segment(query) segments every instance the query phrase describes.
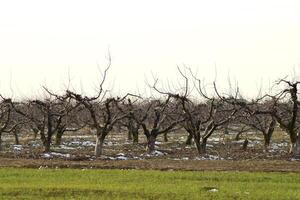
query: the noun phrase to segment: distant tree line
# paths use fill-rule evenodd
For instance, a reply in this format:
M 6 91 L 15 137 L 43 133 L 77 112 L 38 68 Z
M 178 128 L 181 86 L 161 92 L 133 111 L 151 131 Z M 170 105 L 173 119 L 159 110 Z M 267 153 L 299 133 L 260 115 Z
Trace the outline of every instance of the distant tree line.
M 106 138 L 114 129 L 126 128 L 129 139 L 135 144 L 139 142 L 139 133 L 143 134 L 147 140 L 147 150 L 150 154 L 155 151 L 155 143 L 159 135 L 164 135 L 167 141 L 167 133 L 180 129 L 186 132 L 187 137 L 186 144 L 190 145 L 193 141 L 199 155 L 206 154 L 207 140 L 218 131 L 229 132 L 235 132 L 237 140 L 244 132 L 255 131 L 261 134 L 264 139 L 264 145 L 267 152 L 270 147 L 273 131 L 278 127 L 288 134 L 290 138 L 290 154 L 295 157 L 300 157 L 300 129 L 298 90 L 299 81 L 290 81 L 285 78 L 278 80 L 275 84 L 278 90 L 278 94 L 266 94 L 251 100 L 243 98 L 238 89 L 233 93 L 226 94 L 219 91 L 214 81 L 212 94 L 208 94 L 201 83 L 190 70 L 185 74 L 178 68 L 180 76 L 184 83 L 176 92 L 166 89 L 159 88 L 157 78 L 151 86 L 151 89 L 159 94 L 159 98 L 146 98 L 136 94 L 127 94 L 121 97 L 107 97 L 107 92 L 103 86 L 110 68 L 110 63 L 105 70 L 97 92 L 94 96 L 87 96 L 68 89 L 62 94 L 57 94 L 45 87 L 46 94 L 43 98 L 18 101 L 5 97 L 1 95 L 0 110 L 0 152 L 2 148 L 2 136 L 4 132 L 14 135 L 15 143 L 19 144 L 19 136 L 23 133 L 33 132 L 35 136 L 40 138 L 45 152 L 51 152 L 51 145 L 61 145 L 63 134 L 68 131 L 79 131 L 84 128 L 94 130 L 96 138 L 95 153 L 96 158 L 103 154 L 103 145 Z M 197 91 L 196 95 L 191 92 L 192 88 Z M 247 145 L 247 138 L 244 143 L 245 149 Z

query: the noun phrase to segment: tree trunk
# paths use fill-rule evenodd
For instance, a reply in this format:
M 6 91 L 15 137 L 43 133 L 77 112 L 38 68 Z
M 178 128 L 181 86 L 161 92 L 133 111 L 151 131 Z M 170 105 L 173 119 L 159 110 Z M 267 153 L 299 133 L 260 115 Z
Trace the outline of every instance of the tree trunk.
M 19 145 L 19 139 L 17 131 L 14 131 L 15 145 Z
M 198 140 L 194 139 L 195 144 L 198 152 L 199 156 L 202 155 L 202 149 L 201 145 L 200 140 Z
M 245 152 L 247 149 L 247 147 L 249 142 L 247 138 L 246 138 L 243 144 L 242 148 Z
M 268 151 L 270 147 L 271 135 L 265 134 L 264 135 L 264 146 L 266 151 Z
M 289 152 L 292 156 L 293 157 L 299 159 L 300 157 L 300 134 L 297 135 L 299 136 L 291 138 L 291 143 Z
M 149 135 L 151 136 L 147 137 L 147 141 L 148 153 L 153 153 L 155 150 L 155 145 L 156 137 L 158 136 L 153 135 Z
M 236 135 L 235 139 L 236 141 L 240 140 L 240 137 L 243 132 L 238 132 Z
M 138 144 L 139 140 L 138 134 L 138 130 L 134 130 L 132 133 L 133 139 L 133 144 Z
M 289 152 L 292 156 L 293 157 L 295 158 L 300 156 L 299 151 L 298 153 L 299 149 L 299 137 L 296 137 L 298 136 L 294 133 L 290 133 L 290 135 L 291 143 Z
M 206 151 L 207 137 L 206 139 L 205 137 L 202 141 L 201 146 L 201 151 L 203 155 L 204 153 L 205 155 Z
M 44 152 L 46 153 L 50 152 L 51 142 L 51 140 L 47 139 L 46 141 L 45 139 L 44 146 Z
M 2 151 L 2 134 L 0 132 L 0 151 Z
M 300 145 L 300 133 L 298 133 L 297 142 L 296 152 L 296 156 L 294 156 L 298 159 L 300 159 L 300 147 L 299 149 Z
M 63 132 L 57 132 L 55 140 L 55 145 L 61 145 L 62 140 Z
M 134 131 L 130 128 L 129 127 L 128 132 L 127 138 L 130 142 L 132 140 L 133 132 Z
M 105 137 L 104 137 L 101 135 L 97 135 L 96 140 L 95 153 L 95 157 L 98 157 L 102 155 L 103 151 L 103 146 Z
M 192 144 L 192 140 L 193 138 L 192 134 L 188 133 L 190 134 L 188 135 L 185 143 L 187 145 L 191 145 Z
M 168 142 L 168 138 L 167 133 L 164 133 L 164 142 Z

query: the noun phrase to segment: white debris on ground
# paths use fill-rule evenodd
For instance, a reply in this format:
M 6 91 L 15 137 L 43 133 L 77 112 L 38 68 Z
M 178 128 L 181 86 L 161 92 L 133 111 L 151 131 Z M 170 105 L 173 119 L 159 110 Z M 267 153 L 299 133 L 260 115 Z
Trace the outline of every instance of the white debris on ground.
M 116 156 L 125 156 L 125 154 L 123 153 L 120 153 L 116 154 Z
M 292 161 L 300 161 L 300 159 L 294 158 L 289 159 Z
M 157 150 L 153 151 L 153 152 L 149 154 L 150 153 L 142 154 L 139 156 L 146 157 L 161 156 L 167 155 L 167 153 L 165 152 L 163 152 Z
M 129 158 L 125 156 L 118 156 L 114 159 L 119 160 L 128 160 Z
M 155 145 L 163 144 L 161 143 L 163 142 L 156 141 L 155 140 Z
M 95 146 L 95 143 L 90 141 L 84 141 L 84 143 L 83 141 L 81 145 L 83 146 L 87 146 L 85 147 L 90 146 Z
M 40 166 L 38 169 L 40 170 L 45 169 L 49 168 L 47 167 L 49 166 Z
M 208 192 L 218 192 L 219 190 L 215 188 L 211 188 L 213 189 L 208 190 Z
M 22 145 L 13 145 L 13 150 L 16 151 L 21 151 L 23 149 Z
M 59 148 L 61 149 L 68 150 L 72 150 L 76 148 L 64 145 L 59 145 Z
M 63 146 L 65 150 L 66 149 L 69 148 L 73 148 L 74 150 L 74 147 L 80 148 L 85 147 L 94 147 L 95 145 L 95 143 L 90 141 L 70 141 L 72 142 L 64 143 L 61 145 L 59 146 Z
M 224 158 L 218 156 L 212 155 L 206 155 L 204 156 L 194 158 L 197 160 L 224 160 Z
M 220 138 L 212 137 L 213 138 L 208 138 L 208 140 L 207 141 L 209 142 L 218 143 L 222 140 Z
M 235 140 L 230 142 L 233 144 L 243 144 L 244 142 L 244 140 Z
M 45 153 L 40 156 L 43 158 L 48 159 L 56 157 L 66 158 L 70 158 L 72 156 L 70 154 L 66 154 L 54 152 L 50 152 L 52 153 Z
M 150 154 L 152 155 L 157 156 L 161 156 L 166 155 L 168 154 L 163 152 L 156 150 L 155 151 Z

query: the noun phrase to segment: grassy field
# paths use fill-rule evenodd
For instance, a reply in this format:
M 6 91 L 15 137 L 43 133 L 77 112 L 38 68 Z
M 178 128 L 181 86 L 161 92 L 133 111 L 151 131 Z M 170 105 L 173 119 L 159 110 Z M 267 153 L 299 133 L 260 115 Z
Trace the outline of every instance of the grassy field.
M 41 169 L 9 168 L 0 168 L 0 198 L 3 199 L 265 199 L 300 199 L 300 174 L 296 173 L 261 173 L 239 172 L 192 172 L 170 171 L 153 171 L 131 170 L 91 170 L 69 169 Z

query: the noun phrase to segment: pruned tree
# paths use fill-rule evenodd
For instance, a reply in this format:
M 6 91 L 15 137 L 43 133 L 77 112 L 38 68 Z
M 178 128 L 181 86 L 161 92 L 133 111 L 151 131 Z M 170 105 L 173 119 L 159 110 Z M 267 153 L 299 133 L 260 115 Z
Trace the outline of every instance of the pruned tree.
M 164 133 L 168 132 L 176 127 L 179 123 L 183 121 L 183 117 L 177 113 L 177 109 L 171 96 L 167 96 L 165 100 L 151 100 L 147 102 L 144 101 L 144 104 L 139 106 L 135 112 L 131 112 L 130 114 L 135 121 L 142 127 L 143 133 L 146 137 L 147 141 L 147 147 L 148 153 L 153 153 L 155 150 L 155 143 L 158 135 L 164 134 Z
M 279 94 L 271 96 L 273 104 L 271 111 L 271 113 L 275 118 L 279 124 L 281 128 L 289 134 L 291 143 L 290 152 L 294 157 L 300 157 L 300 140 L 299 131 L 300 127 L 299 120 L 299 107 L 300 103 L 298 99 L 298 86 L 300 82 L 296 81 L 289 81 L 285 79 L 280 79 L 277 84 L 284 84 L 285 87 Z

